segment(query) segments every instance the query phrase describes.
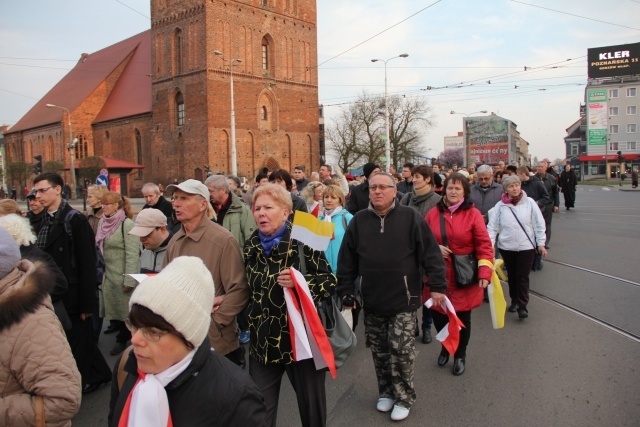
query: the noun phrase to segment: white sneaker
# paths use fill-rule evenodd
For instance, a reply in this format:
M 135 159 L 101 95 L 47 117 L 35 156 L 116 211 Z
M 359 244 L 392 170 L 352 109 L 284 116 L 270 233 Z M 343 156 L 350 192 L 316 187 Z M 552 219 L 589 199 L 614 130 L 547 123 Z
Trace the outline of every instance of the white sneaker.
M 394 399 L 387 397 L 380 397 L 378 400 L 377 405 L 376 407 L 378 411 L 383 412 L 387 412 L 391 410 L 394 407 L 395 401 Z
M 406 408 L 402 406 L 398 405 L 394 405 L 393 410 L 391 414 L 391 419 L 394 421 L 400 421 L 405 419 L 409 416 L 410 408 Z

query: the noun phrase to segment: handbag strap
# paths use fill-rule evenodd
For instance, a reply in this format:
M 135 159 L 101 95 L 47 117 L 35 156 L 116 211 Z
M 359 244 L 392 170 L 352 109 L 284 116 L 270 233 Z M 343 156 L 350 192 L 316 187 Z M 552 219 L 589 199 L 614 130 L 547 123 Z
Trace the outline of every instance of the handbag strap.
M 43 397 L 41 396 L 35 396 L 34 399 L 35 412 L 34 423 L 34 427 L 45 427 L 44 403 Z
M 446 233 L 445 221 L 444 212 L 440 211 L 440 227 L 441 235 L 443 246 L 449 247 L 448 246 L 448 245 Z
M 528 235 L 528 234 L 520 221 L 517 216 L 514 210 L 510 207 L 509 208 L 518 223 L 523 231 L 525 235 L 529 241 L 533 246 L 533 247 L 537 254 L 538 252 L 537 245 L 535 245 Z M 535 240 L 535 235 L 534 238 Z

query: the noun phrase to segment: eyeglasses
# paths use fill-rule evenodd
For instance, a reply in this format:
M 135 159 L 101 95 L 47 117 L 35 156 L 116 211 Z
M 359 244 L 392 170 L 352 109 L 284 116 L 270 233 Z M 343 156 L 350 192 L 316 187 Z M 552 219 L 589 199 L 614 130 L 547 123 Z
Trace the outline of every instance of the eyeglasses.
M 157 342 L 164 336 L 169 333 L 166 331 L 160 331 L 154 328 L 139 328 L 135 326 L 131 323 L 130 319 L 126 318 L 124 322 L 128 330 L 134 335 L 139 329 L 141 331 L 144 338 L 151 342 Z
M 378 190 L 379 189 L 383 191 L 393 188 L 397 188 L 393 185 L 377 184 L 375 184 L 369 186 L 369 190 L 374 192 Z
M 45 193 L 47 191 L 53 187 L 50 186 L 48 187 L 36 189 L 34 187 L 34 191 L 41 194 Z
M 489 181 L 493 178 L 491 177 L 479 177 L 478 175 L 477 179 L 480 181 Z

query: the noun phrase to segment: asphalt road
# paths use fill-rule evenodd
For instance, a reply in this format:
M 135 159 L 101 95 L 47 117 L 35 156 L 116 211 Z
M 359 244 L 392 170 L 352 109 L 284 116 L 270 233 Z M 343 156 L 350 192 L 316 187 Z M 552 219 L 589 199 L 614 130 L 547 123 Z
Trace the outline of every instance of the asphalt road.
M 442 369 L 435 364 L 440 346 L 435 342 L 427 346 L 417 342 L 416 385 L 418 400 L 408 419 L 401 423 L 406 426 L 438 425 L 443 426 L 503 426 L 524 425 L 547 426 L 638 426 L 640 422 L 640 370 L 638 366 L 640 345 L 640 320 L 637 315 L 640 304 L 639 246 L 640 238 L 640 193 L 608 188 L 579 186 L 575 210 L 560 212 L 554 215 L 548 260 L 543 270 L 532 274 L 531 289 L 535 292 L 529 305 L 530 317 L 523 322 L 509 312 L 504 330 L 492 330 L 487 304 L 473 312 L 473 331 L 467 357 L 467 370 L 463 376 L 453 377 L 450 363 Z M 357 330 L 359 341 L 357 350 L 340 370 L 336 380 L 327 377 L 328 426 L 381 426 L 393 424 L 388 415 L 376 412 L 377 389 L 370 352 L 364 345 L 362 326 Z M 82 408 L 74 421 L 74 426 L 87 427 L 106 425 L 109 386 L 83 398 Z M 300 426 L 295 396 L 285 375 L 282 387 L 277 426 Z M 102 335 L 100 345 L 106 356 L 114 343 L 114 335 Z M 116 358 L 107 355 L 112 366 Z

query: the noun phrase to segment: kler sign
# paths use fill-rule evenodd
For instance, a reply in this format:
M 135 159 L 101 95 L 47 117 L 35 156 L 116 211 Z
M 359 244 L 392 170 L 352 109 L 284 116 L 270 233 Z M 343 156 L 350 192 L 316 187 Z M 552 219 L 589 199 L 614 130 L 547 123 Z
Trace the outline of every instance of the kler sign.
M 598 78 L 622 76 L 640 74 L 640 43 L 631 44 L 594 48 L 588 49 L 588 78 Z

